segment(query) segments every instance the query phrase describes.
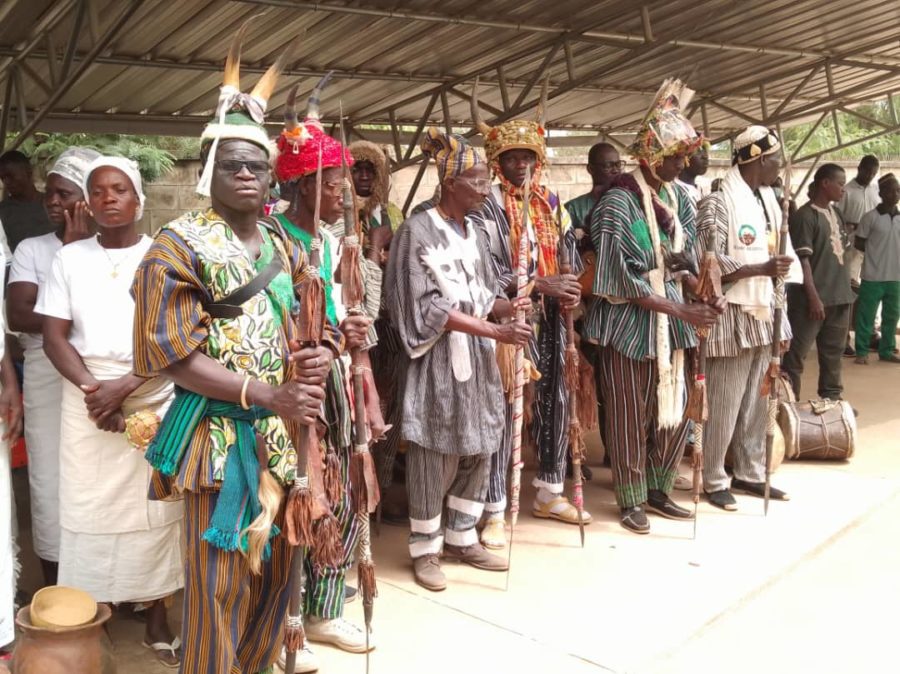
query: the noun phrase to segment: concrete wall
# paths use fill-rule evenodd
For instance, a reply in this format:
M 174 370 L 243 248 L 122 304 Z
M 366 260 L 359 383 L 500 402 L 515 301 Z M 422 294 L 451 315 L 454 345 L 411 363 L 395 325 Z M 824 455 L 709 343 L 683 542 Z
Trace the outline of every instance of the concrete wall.
M 194 191 L 201 167 L 199 161 L 180 161 L 170 173 L 154 183 L 144 186 L 147 199 L 144 217 L 141 224 L 143 230 L 151 233 L 167 222 L 188 211 L 204 207 L 207 201 L 198 197 Z M 556 158 L 544 174 L 544 182 L 561 195 L 564 201 L 573 198 L 590 190 L 591 186 L 590 178 L 585 169 L 586 157 Z M 406 168 L 394 174 L 391 192 L 391 200 L 402 208 L 419 168 L 415 166 Z M 432 166 L 428 168 L 411 203 L 415 204 L 431 196 L 437 183 L 436 172 Z M 713 160 L 707 176 L 711 179 L 722 176 L 728 169 L 728 162 L 721 160 Z M 804 178 L 807 166 L 796 166 L 792 182 L 796 185 Z M 900 173 L 900 162 L 886 163 L 881 166 L 881 174 L 891 171 Z M 849 178 L 855 175 L 856 162 L 839 162 L 845 167 Z M 805 203 L 805 194 L 798 199 L 799 204 Z

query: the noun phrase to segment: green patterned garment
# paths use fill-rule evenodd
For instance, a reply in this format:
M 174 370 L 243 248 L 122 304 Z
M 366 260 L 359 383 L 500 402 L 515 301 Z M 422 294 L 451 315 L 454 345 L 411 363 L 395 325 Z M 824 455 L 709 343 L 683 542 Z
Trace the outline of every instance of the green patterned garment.
M 280 272 L 264 293 L 259 293 L 243 305 L 243 315 L 235 318 L 217 318 L 210 321 L 205 351 L 207 355 L 221 363 L 227 368 L 273 385 L 280 385 L 286 379 L 285 345 L 282 325 L 287 320 L 294 301 L 292 278 L 285 272 Z M 206 217 L 211 211 L 187 222 L 177 220 L 166 225 L 183 240 L 197 256 L 200 264 L 200 278 L 215 302 L 227 296 L 250 281 L 272 258 L 276 251 L 287 261 L 287 255 L 280 242 L 274 240 L 266 229 L 261 227 L 263 243 L 259 257 L 254 261 L 244 245 L 223 221 Z M 266 439 L 269 450 L 268 468 L 283 484 L 293 482 L 297 458 L 283 423 L 278 416 L 260 418 L 254 424 L 257 432 Z M 218 483 L 223 479 L 228 448 L 237 442 L 234 421 L 221 417 L 209 417 L 210 457 L 211 479 Z

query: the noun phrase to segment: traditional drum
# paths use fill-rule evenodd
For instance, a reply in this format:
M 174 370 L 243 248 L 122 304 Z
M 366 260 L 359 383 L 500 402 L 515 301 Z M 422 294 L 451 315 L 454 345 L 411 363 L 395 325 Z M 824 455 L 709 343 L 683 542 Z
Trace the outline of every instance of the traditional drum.
M 787 459 L 840 460 L 846 460 L 854 455 L 857 429 L 854 411 L 847 401 L 817 400 L 810 400 L 801 402 L 783 402 L 780 406 L 779 421 L 785 440 L 785 451 Z

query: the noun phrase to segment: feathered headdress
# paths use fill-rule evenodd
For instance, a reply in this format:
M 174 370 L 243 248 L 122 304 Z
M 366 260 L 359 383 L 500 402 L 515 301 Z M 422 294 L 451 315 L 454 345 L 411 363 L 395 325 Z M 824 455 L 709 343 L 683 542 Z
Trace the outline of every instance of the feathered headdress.
M 296 97 L 298 86 L 294 86 L 289 93 L 284 114 L 284 128 L 277 141 L 279 153 L 275 166 L 276 177 L 281 182 L 293 181 L 315 172 L 321 159 L 323 169 L 342 166 L 342 153 L 350 166 L 353 162 L 353 158 L 348 150 L 337 140 L 326 134 L 321 123 L 320 105 L 321 95 L 331 78 L 332 72 L 328 72 L 318 83 L 309 96 L 305 120 L 300 124 L 296 112 Z
M 246 94 L 240 91 L 240 63 L 242 42 L 249 23 L 257 17 L 251 17 L 241 27 L 233 38 L 225 63 L 223 81 L 214 117 L 205 127 L 201 136 L 201 146 L 210 145 L 205 165 L 197 189 L 198 194 L 208 197 L 218 143 L 224 140 L 246 140 L 263 148 L 271 160 L 274 153 L 274 148 L 264 128 L 265 116 L 268 101 L 292 50 L 292 45 L 288 45 L 275 62 L 265 73 L 250 93 Z
M 697 133 L 683 111 L 693 97 L 694 91 L 686 86 L 681 80 L 670 78 L 663 82 L 654 99 L 653 103 L 644 118 L 633 143 L 629 149 L 632 156 L 652 166 L 659 163 L 667 156 L 678 154 L 691 154 L 702 142 L 702 138 Z
M 475 128 L 484 138 L 484 149 L 489 163 L 505 151 L 515 149 L 526 149 L 534 151 L 541 163 L 546 163 L 546 136 L 544 115 L 547 107 L 548 84 L 546 80 L 543 84 L 540 103 L 534 121 L 517 119 L 507 121 L 492 128 L 482 120 L 478 104 L 477 90 L 478 86 L 478 78 L 475 79 L 471 99 L 471 114 Z

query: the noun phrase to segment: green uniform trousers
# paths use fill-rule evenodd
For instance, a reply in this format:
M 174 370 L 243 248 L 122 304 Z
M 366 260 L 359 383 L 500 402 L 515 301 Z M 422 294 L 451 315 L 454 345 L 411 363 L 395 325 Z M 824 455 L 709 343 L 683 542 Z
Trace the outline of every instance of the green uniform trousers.
M 857 356 L 864 356 L 868 353 L 874 328 L 874 323 L 879 303 L 882 307 L 882 333 L 878 349 L 880 357 L 885 358 L 892 354 L 896 346 L 895 334 L 900 316 L 900 281 L 869 281 L 863 280 L 860 286 L 857 304 L 855 327 L 855 343 Z

